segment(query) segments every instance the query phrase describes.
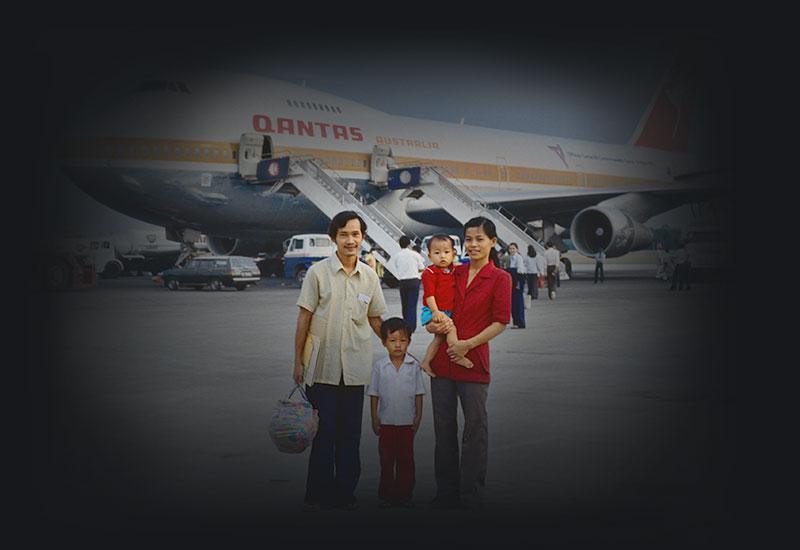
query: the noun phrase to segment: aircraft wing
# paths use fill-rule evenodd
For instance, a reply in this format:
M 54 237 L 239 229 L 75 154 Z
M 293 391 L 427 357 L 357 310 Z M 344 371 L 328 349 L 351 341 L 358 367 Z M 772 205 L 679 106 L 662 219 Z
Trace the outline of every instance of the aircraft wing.
M 602 201 L 630 193 L 637 193 L 649 198 L 657 211 L 653 215 L 670 210 L 683 204 L 706 201 L 720 194 L 720 189 L 713 184 L 698 185 L 695 181 L 676 181 L 672 183 L 656 186 L 649 184 L 633 189 L 629 186 L 623 189 L 606 188 L 600 189 L 583 189 L 548 191 L 482 191 L 481 196 L 486 203 L 493 206 L 502 206 L 523 220 L 549 219 L 564 227 L 568 227 L 573 217 L 584 208 L 596 205 Z

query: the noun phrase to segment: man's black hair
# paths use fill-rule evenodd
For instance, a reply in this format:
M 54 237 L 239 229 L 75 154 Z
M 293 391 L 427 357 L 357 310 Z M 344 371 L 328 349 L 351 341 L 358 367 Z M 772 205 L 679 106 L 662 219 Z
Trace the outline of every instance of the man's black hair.
M 334 216 L 330 223 L 328 233 L 331 239 L 335 240 L 339 229 L 343 228 L 351 219 L 358 219 L 360 223 L 360 227 L 362 235 L 366 235 L 367 226 L 365 222 L 357 212 L 353 211 L 343 211 Z
M 386 341 L 390 333 L 397 331 L 404 331 L 410 342 L 411 338 L 411 328 L 404 319 L 397 317 L 392 317 L 382 322 L 380 329 L 381 337 L 382 341 Z
M 410 238 L 404 235 L 400 237 L 399 241 L 398 241 L 401 248 L 403 249 L 407 248 L 410 244 L 411 242 Z

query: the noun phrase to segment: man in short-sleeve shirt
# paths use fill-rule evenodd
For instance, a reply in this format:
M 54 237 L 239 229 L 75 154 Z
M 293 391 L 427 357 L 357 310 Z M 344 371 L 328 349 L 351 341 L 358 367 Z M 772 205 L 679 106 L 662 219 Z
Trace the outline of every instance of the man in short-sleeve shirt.
M 313 265 L 308 271 L 297 303 L 299 310 L 295 339 L 295 357 L 293 379 L 299 384 L 305 381 L 309 400 L 319 413 L 319 428 L 311 448 L 304 506 L 308 509 L 338 507 L 354 510 L 357 506 L 354 494 L 360 475 L 360 457 L 359 452 L 364 393 L 364 386 L 370 382 L 372 354 L 372 333 L 380 336 L 381 317 L 387 310 L 377 273 L 357 259 L 366 230 L 366 225 L 356 212 L 347 211 L 336 215 L 331 222 L 329 234 L 338 247 L 334 255 Z M 304 354 L 313 365 L 303 365 Z M 311 346 L 312 352 L 305 354 L 306 346 Z

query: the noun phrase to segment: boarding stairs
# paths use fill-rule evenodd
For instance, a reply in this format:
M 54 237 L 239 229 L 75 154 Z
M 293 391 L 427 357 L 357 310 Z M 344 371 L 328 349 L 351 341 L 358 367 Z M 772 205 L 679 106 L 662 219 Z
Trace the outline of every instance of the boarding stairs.
M 533 231 L 524 220 L 519 219 L 503 207 L 490 207 L 485 200 L 462 183 L 456 184 L 457 179 L 443 166 L 423 165 L 420 169 L 420 183 L 419 188 L 451 215 L 463 224 L 473 217 L 482 216 L 492 221 L 496 228 L 499 242 L 505 247 L 510 243 L 515 242 L 519 245 L 521 251 L 527 250 L 527 245 L 532 245 L 538 253 L 544 253 L 544 248 L 536 239 Z
M 400 251 L 399 240 L 401 236 L 406 235 L 412 240 L 419 240 L 418 236 L 405 227 L 389 210 L 376 202 L 372 202 L 352 188 L 333 170 L 324 166 L 323 161 L 309 156 L 292 156 L 289 163 L 289 181 L 328 217 L 332 218 L 341 211 L 350 210 L 357 212 L 365 221 L 368 227 L 366 239 L 369 243 L 376 258 L 387 270 L 389 258 Z

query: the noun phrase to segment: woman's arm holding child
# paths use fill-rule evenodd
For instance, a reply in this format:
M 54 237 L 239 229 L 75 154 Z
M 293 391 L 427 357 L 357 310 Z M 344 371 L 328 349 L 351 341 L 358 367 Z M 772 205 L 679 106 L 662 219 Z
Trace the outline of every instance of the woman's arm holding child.
M 453 360 L 458 357 L 462 356 L 472 349 L 480 345 L 488 342 L 506 329 L 506 324 L 498 322 L 493 322 L 481 332 L 475 336 L 466 340 L 459 340 L 455 345 L 448 347 L 447 352 L 448 356 Z

